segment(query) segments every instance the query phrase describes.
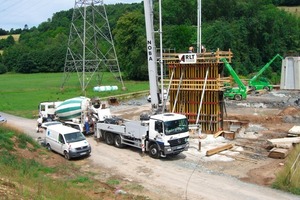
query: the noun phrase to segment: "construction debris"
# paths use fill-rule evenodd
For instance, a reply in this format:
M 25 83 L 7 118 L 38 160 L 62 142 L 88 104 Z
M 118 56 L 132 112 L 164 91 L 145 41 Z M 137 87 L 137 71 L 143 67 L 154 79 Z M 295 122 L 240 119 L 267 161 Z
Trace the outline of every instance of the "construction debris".
M 288 156 L 289 150 L 289 149 L 278 148 L 275 148 L 271 149 L 269 154 L 268 157 L 278 159 L 282 159 L 286 158 L 287 154 Z
M 216 154 L 225 150 L 227 150 L 233 148 L 233 144 L 226 144 L 226 145 L 212 149 L 211 149 L 206 152 L 206 156 L 210 156 Z
M 270 146 L 279 148 L 283 148 L 288 149 L 292 148 L 294 144 L 296 144 L 300 143 L 300 137 L 295 137 L 289 138 L 285 137 L 287 138 L 281 138 L 271 139 L 267 140 L 270 145 Z
M 289 134 L 296 135 L 300 136 L 300 126 L 293 126 L 288 132 Z

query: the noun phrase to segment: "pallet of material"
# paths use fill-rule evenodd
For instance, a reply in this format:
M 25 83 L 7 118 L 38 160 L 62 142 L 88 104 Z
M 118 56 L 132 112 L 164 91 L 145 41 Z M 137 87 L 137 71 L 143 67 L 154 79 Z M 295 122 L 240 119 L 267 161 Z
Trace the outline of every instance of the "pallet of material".
M 289 150 L 289 149 L 278 148 L 274 148 L 270 150 L 268 157 L 278 159 L 282 159 L 286 158 L 287 154 L 288 156 Z

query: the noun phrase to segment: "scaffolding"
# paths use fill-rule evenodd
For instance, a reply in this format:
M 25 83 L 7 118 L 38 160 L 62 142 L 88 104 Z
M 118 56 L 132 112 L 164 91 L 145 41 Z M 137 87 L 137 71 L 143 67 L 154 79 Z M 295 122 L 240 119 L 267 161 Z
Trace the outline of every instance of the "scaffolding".
M 167 64 L 169 72 L 169 79 L 164 79 L 164 85 L 169 88 L 170 107 L 170 111 L 186 115 L 190 124 L 194 124 L 198 123 L 201 124 L 201 132 L 214 133 L 222 129 L 223 129 L 223 84 L 224 86 L 221 75 L 223 71 L 223 64 L 220 60 L 220 58 L 225 58 L 231 63 L 232 53 L 231 51 L 222 51 L 218 50 L 215 52 L 211 52 L 192 54 L 190 55 L 196 55 L 196 59 L 194 63 L 183 63 L 179 53 L 175 54 L 169 54 L 167 53 L 163 54 L 163 59 Z

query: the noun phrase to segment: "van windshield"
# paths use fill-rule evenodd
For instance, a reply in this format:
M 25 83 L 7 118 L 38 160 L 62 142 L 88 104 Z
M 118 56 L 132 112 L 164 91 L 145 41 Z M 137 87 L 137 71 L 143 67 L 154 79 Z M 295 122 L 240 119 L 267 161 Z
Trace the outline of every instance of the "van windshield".
M 85 140 L 85 136 L 80 132 L 75 132 L 71 133 L 65 134 L 65 138 L 67 143 L 71 143 L 80 141 Z

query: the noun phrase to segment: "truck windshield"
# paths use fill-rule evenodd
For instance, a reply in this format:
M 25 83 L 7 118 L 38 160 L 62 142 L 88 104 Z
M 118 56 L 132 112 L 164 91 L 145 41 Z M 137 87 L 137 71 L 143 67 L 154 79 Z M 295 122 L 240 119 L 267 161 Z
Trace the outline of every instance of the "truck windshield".
M 84 135 L 80 132 L 75 132 L 71 133 L 65 134 L 65 138 L 67 143 L 77 142 L 80 141 L 85 140 L 85 139 Z
M 179 133 L 186 132 L 188 131 L 188 123 L 187 119 L 179 119 L 181 120 L 177 120 L 164 122 L 164 131 L 166 135 L 171 135 Z

